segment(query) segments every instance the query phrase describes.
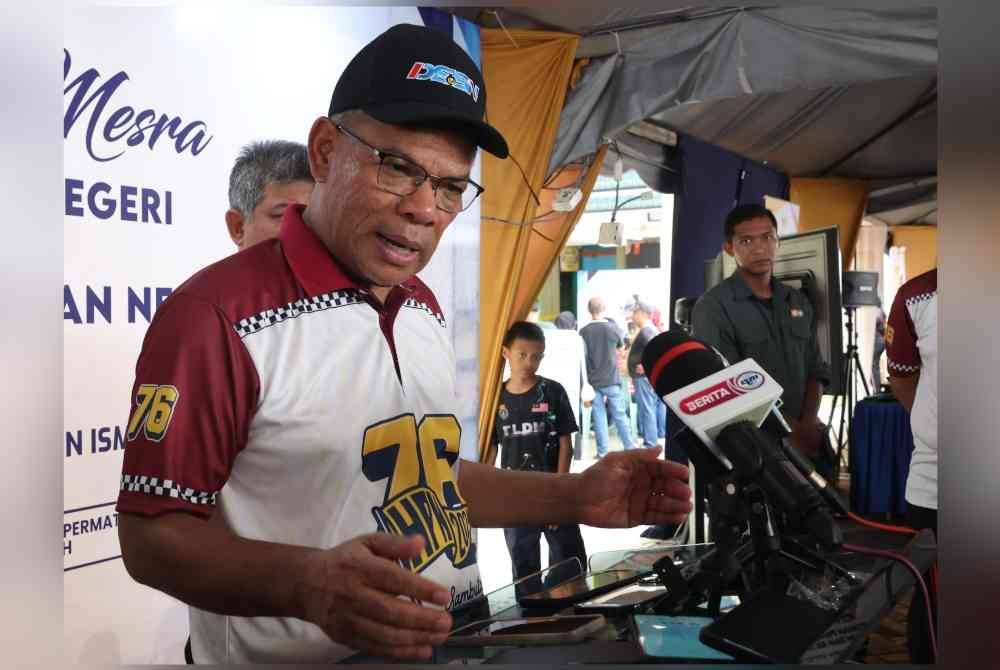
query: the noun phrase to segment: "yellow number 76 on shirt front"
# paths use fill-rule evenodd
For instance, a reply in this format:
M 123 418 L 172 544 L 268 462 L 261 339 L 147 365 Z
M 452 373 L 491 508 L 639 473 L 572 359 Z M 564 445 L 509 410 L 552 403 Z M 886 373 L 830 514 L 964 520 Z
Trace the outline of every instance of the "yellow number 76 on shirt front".
M 137 437 L 141 427 L 147 439 L 158 442 L 164 437 L 172 418 L 174 408 L 179 396 L 178 390 L 172 385 L 143 384 L 138 387 L 135 400 L 136 406 L 132 413 L 128 426 L 127 439 L 131 441 Z

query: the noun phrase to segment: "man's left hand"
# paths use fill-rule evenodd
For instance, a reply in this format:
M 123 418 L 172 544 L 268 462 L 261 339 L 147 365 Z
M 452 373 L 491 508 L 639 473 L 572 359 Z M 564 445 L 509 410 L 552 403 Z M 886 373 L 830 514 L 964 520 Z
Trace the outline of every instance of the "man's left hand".
M 691 490 L 687 484 L 688 469 L 680 464 L 658 458 L 661 447 L 610 453 L 581 474 L 579 497 L 580 521 L 591 526 L 604 527 L 630 527 L 638 525 L 668 524 L 681 523 L 692 508 Z

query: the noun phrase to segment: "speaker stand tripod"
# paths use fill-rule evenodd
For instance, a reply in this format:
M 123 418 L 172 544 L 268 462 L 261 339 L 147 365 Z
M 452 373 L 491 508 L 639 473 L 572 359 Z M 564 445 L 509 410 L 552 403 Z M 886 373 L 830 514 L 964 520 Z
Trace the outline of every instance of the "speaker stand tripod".
M 843 361 L 842 374 L 841 378 L 843 386 L 840 394 L 834 395 L 828 422 L 832 434 L 833 420 L 839 402 L 840 412 L 837 432 L 836 455 L 834 467 L 834 482 L 838 481 L 844 457 L 843 453 L 845 444 L 849 441 L 849 434 L 851 419 L 856 399 L 857 381 L 859 377 L 867 398 L 870 394 L 870 389 L 859 357 L 853 318 L 856 307 L 851 306 L 844 306 L 848 343 Z

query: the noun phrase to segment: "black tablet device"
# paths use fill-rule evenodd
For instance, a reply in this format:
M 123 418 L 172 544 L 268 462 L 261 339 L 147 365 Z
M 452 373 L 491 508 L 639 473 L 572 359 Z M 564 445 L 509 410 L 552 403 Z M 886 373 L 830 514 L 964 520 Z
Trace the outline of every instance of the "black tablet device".
M 712 623 L 701 629 L 699 638 L 703 643 L 715 649 L 728 653 L 739 661 L 795 664 L 810 645 L 823 634 L 838 617 L 838 611 L 824 609 L 798 598 L 777 592 L 764 591 L 753 595 L 738 606 Z

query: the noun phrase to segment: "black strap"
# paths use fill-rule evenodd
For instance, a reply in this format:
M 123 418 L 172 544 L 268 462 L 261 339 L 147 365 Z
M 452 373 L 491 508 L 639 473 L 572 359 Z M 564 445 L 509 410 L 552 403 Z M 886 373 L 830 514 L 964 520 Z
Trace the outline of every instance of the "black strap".
M 190 636 L 186 642 L 184 649 L 184 653 L 186 664 L 193 665 L 195 664 L 192 654 L 191 645 L 191 641 Z

